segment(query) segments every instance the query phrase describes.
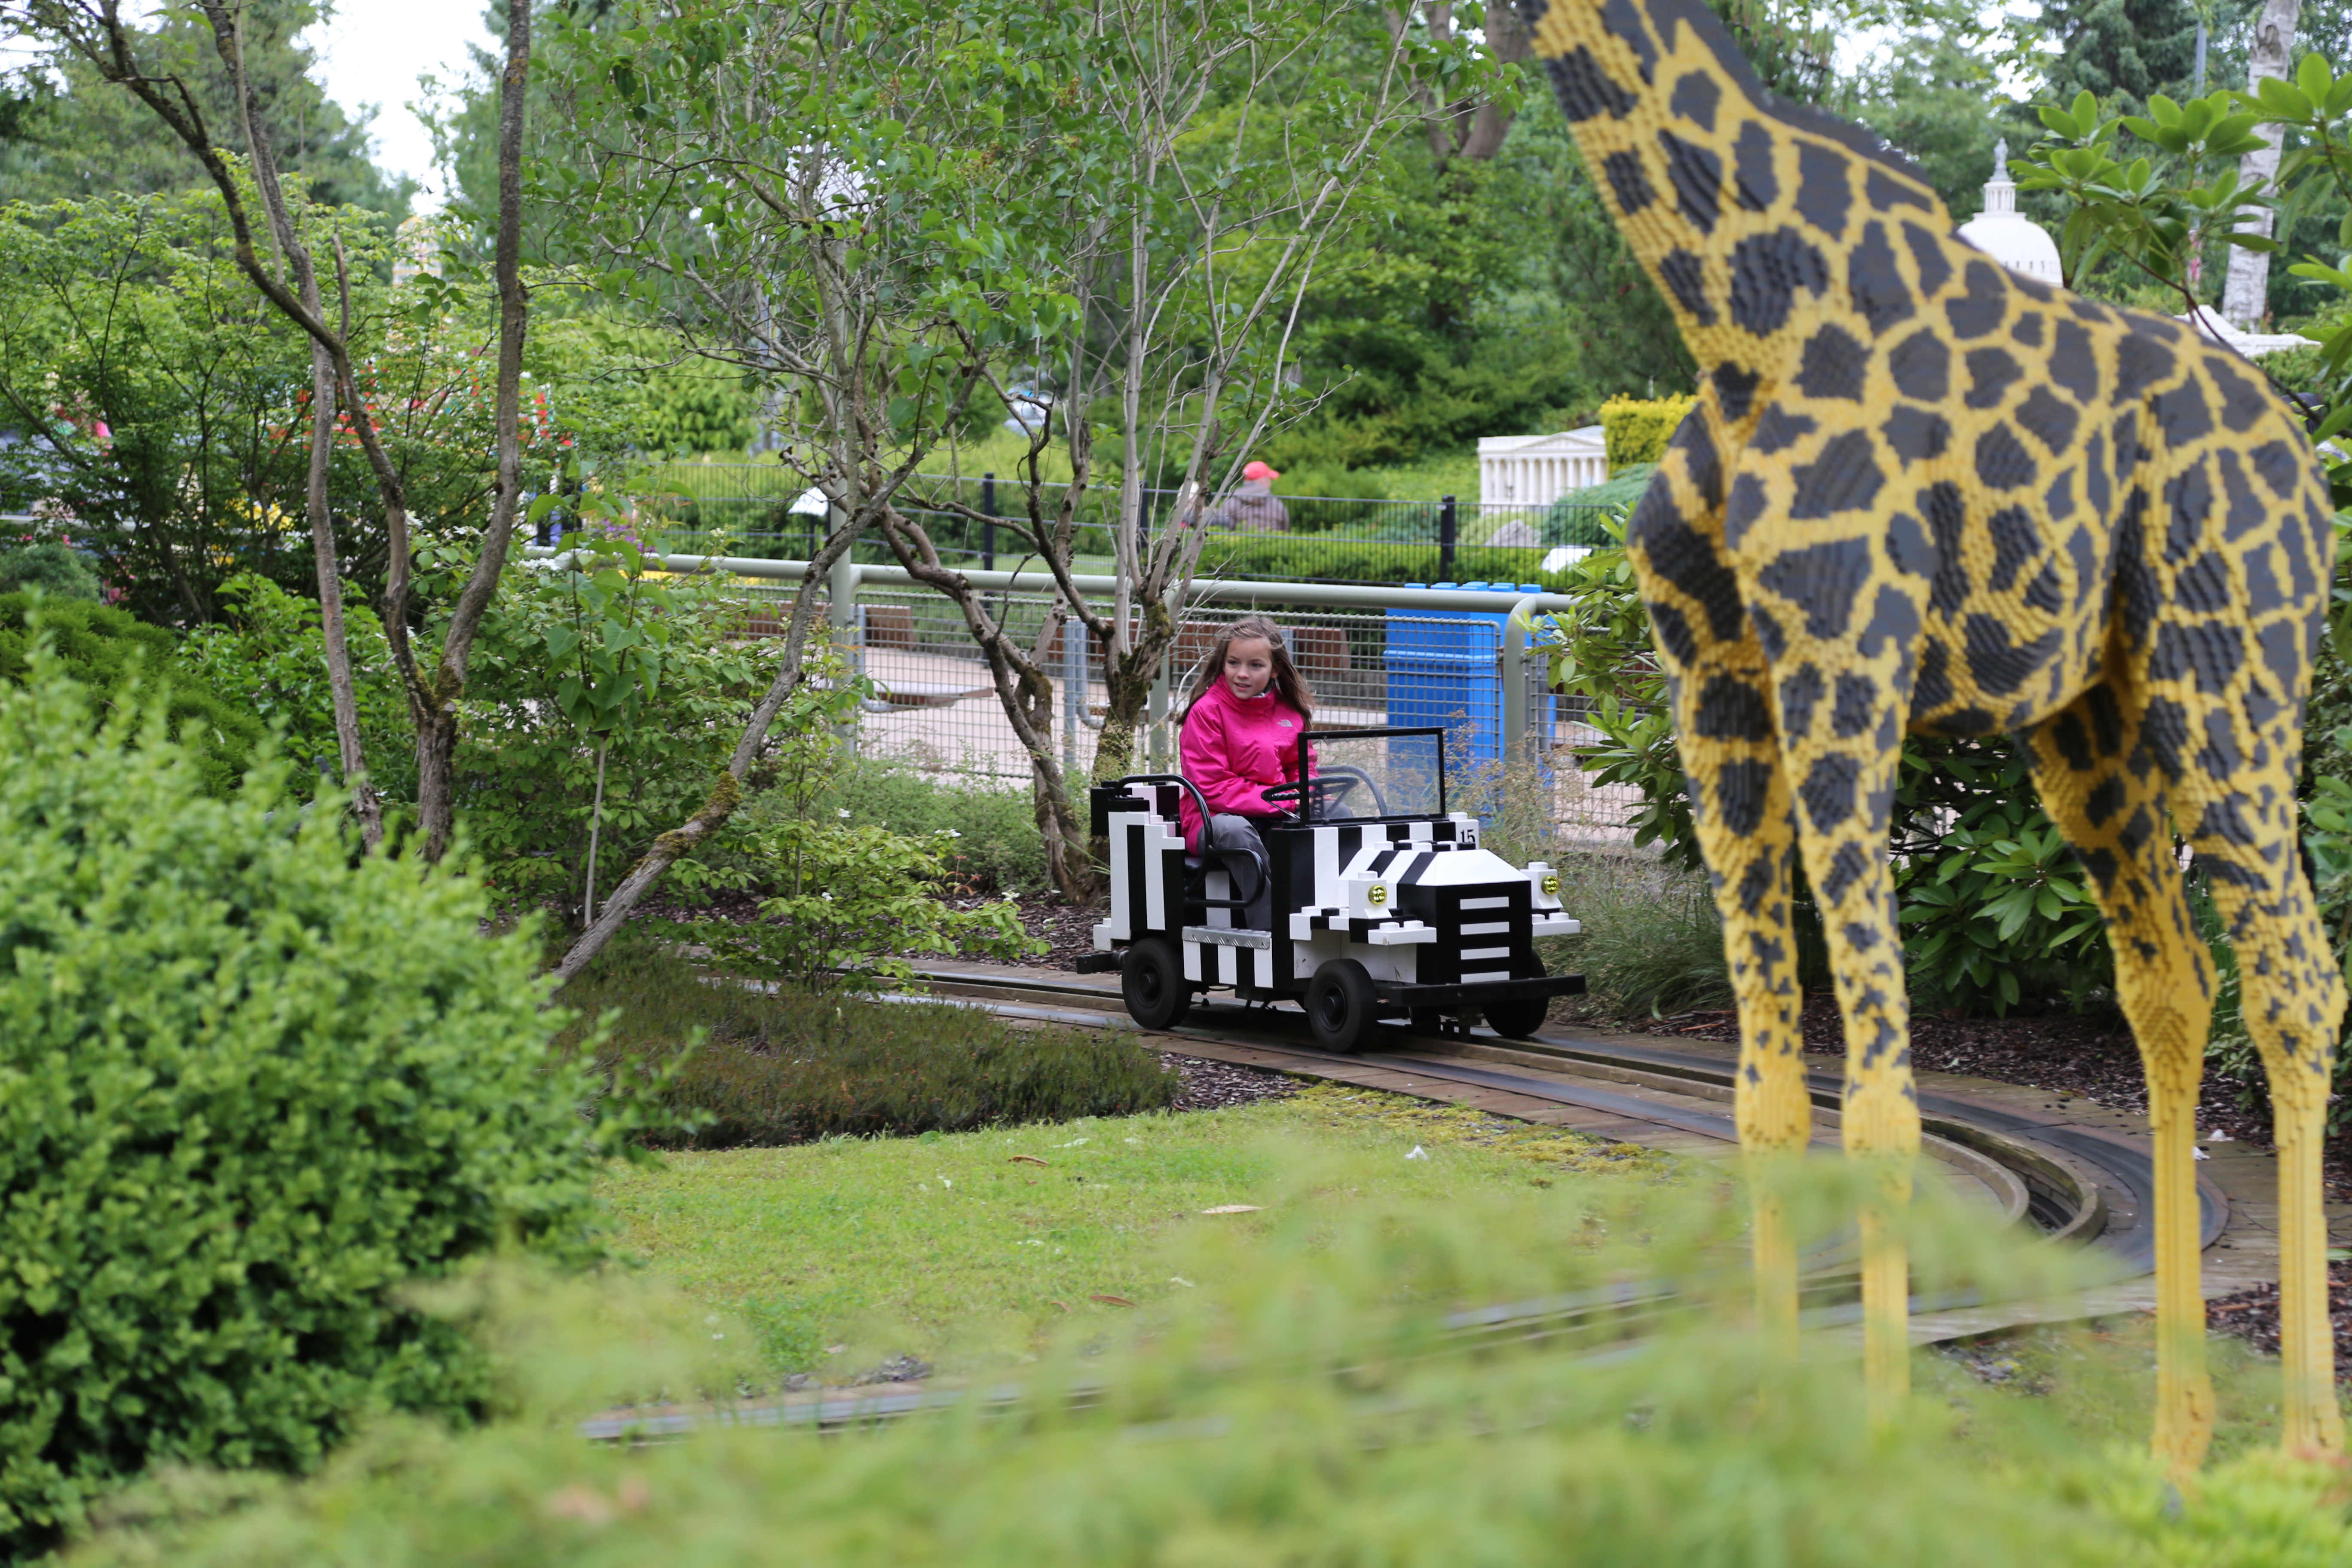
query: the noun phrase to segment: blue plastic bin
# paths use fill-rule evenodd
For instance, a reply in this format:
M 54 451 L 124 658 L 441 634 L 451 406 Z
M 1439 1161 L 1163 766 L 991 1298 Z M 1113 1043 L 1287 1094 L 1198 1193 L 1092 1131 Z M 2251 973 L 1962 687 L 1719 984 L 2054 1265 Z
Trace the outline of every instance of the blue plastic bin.
M 1475 583 L 1428 584 L 1436 588 L 1490 592 L 1507 601 L 1496 613 L 1390 608 L 1387 613 L 1388 723 L 1400 727 L 1442 725 L 1457 732 L 1449 741 L 1450 762 L 1476 764 L 1499 759 L 1502 713 L 1500 658 L 1510 605 L 1521 595 L 1541 592 L 1540 585 Z M 1552 699 L 1545 693 L 1532 702 L 1531 722 L 1547 741 L 1552 727 Z

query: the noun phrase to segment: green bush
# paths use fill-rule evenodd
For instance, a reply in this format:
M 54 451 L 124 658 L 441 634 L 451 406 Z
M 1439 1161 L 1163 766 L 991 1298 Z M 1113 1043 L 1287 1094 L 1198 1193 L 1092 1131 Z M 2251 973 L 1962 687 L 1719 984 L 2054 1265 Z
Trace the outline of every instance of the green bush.
M 67 545 L 54 542 L 39 542 L 0 551 L 0 594 L 15 594 L 36 588 L 54 597 L 97 603 L 102 596 L 102 586 L 95 571 L 82 555 Z
M 955 833 L 944 856 L 948 876 L 973 892 L 1010 892 L 1045 887 L 1048 878 L 1044 846 L 1028 789 L 982 776 L 928 773 L 893 761 L 860 758 L 839 765 L 814 784 L 804 813 L 822 819 L 841 820 L 835 814 L 846 810 L 849 821 L 919 837 Z M 756 795 L 737 813 L 746 827 L 796 815 L 788 792 L 773 790 Z
M 1044 952 L 1044 945 L 1026 936 L 1011 899 L 957 905 L 945 897 L 947 834 L 916 837 L 873 826 L 799 816 L 745 826 L 729 837 L 757 868 L 760 882 L 775 889 L 752 921 L 707 921 L 694 926 L 695 934 L 725 967 L 806 992 L 872 988 L 883 981 L 913 978 L 908 954 L 969 954 L 1009 961 Z
M 507 1245 L 576 1258 L 588 1252 L 590 1150 L 575 1078 L 549 1072 L 531 954 L 522 942 L 478 937 L 483 900 L 471 882 L 395 860 L 354 858 L 331 813 L 306 816 L 286 791 L 288 768 L 265 763 L 228 799 L 207 798 L 204 769 L 127 707 L 98 721 L 89 697 L 37 647 L 26 686 L 0 686 L 0 1552 L 40 1548 L 79 1521 L 94 1495 L 161 1461 L 304 1470 L 362 1417 L 388 1408 L 466 1415 L 484 1392 L 482 1363 L 454 1329 L 403 1305 L 397 1288 Z
M 1600 485 L 1565 494 L 1554 503 L 1547 521 L 1547 537 L 1563 543 L 1604 547 L 1614 542 L 1603 520 L 1612 516 L 1622 523 L 1647 488 L 1657 466 L 1654 461 L 1628 464 Z
M 610 1033 L 596 1047 L 599 1070 L 651 1075 L 677 1068 L 660 1093 L 685 1131 L 656 1136 L 704 1147 L 783 1144 L 838 1134 L 915 1133 L 996 1124 L 1137 1113 L 1168 1106 L 1179 1081 L 1150 1052 L 1113 1033 L 1014 1027 L 982 1011 L 942 1004 L 868 1001 L 708 983 L 678 957 L 643 939 L 614 945 L 564 990 L 562 1000 L 587 1020 L 618 1008 Z M 575 1023 L 558 1042 L 577 1048 L 594 1037 L 586 1023 Z
M 674 828 L 703 803 L 770 676 L 765 650 L 730 638 L 742 606 L 714 584 L 658 578 L 624 542 L 605 541 L 583 574 L 518 563 L 505 574 L 471 658 L 457 782 L 462 822 L 500 900 L 511 905 L 554 901 L 576 919 L 585 889 L 593 829 L 604 890 L 662 834 Z M 709 866 L 698 858 L 680 862 L 665 880 L 671 890 L 692 895 L 709 884 Z M 600 752 L 604 777 L 601 820 L 597 809 Z
M 109 702 L 136 676 L 143 678 L 142 701 L 161 701 L 169 735 L 190 745 L 205 795 L 218 798 L 235 790 L 253 761 L 254 750 L 268 728 L 248 710 L 208 687 L 200 676 L 171 669 L 177 641 L 169 630 L 143 623 L 121 609 L 73 600 L 46 599 L 39 605 L 39 625 L 63 673 Z M 32 595 L 0 594 L 0 682 L 17 683 L 26 679 L 34 635 L 26 619 L 36 607 Z
M 1357 581 L 1372 583 L 1497 582 L 1537 584 L 1545 592 L 1561 592 L 1571 579 L 1568 572 L 1545 573 L 1539 569 L 1549 547 L 1460 546 L 1454 551 L 1451 577 L 1446 578 L 1442 553 L 1433 535 L 1424 542 L 1289 535 L 1212 535 L 1201 557 L 1202 574 L 1302 581 Z
M 1696 402 L 1695 396 L 1684 395 L 1648 400 L 1620 396 L 1602 403 L 1598 415 L 1603 427 L 1607 466 L 1613 479 L 1622 468 L 1635 464 L 1655 464 L 1663 458 L 1667 443 Z
M 280 729 L 282 751 L 300 767 L 322 758 L 332 767 L 340 759 L 318 603 L 289 593 L 266 577 L 245 572 L 225 581 L 217 591 L 228 616 L 226 623 L 193 627 L 175 649 L 175 662 L 183 676 L 244 711 Z M 413 800 L 415 779 L 414 733 L 400 680 L 379 620 L 365 605 L 347 600 L 343 613 L 362 744 L 374 786 L 389 799 Z

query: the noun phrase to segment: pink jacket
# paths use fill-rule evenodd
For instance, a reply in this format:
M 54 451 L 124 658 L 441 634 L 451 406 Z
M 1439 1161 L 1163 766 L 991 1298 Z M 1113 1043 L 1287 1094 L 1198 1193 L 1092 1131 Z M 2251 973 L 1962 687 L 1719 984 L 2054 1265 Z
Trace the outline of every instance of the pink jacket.
M 1247 701 L 1236 699 L 1223 679 L 1216 681 L 1182 723 L 1179 769 L 1205 796 L 1213 812 L 1262 818 L 1281 815 L 1293 807 L 1264 799 L 1265 788 L 1296 781 L 1299 734 L 1307 726 L 1305 717 L 1271 690 Z M 1198 852 L 1202 820 L 1189 791 L 1181 795 L 1182 822 L 1188 847 Z

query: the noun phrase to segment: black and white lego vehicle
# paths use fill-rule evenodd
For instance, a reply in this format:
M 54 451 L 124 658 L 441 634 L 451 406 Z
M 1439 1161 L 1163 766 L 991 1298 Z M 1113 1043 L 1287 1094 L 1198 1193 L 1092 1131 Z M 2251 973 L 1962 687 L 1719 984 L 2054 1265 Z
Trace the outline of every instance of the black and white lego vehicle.
M 1197 788 L 1178 774 L 1139 774 L 1093 788 L 1092 829 L 1110 844 L 1111 914 L 1093 930 L 1096 952 L 1081 968 L 1121 971 L 1126 1005 L 1139 1026 L 1157 1030 L 1181 1020 L 1198 993 L 1228 987 L 1244 1000 L 1302 999 L 1318 1044 L 1337 1052 L 1360 1049 L 1379 1019 L 1402 1017 L 1428 1031 L 1475 1012 L 1499 1036 L 1526 1038 L 1540 1026 L 1550 998 L 1584 990 L 1581 975 L 1548 976 L 1533 941 L 1580 930 L 1561 909 L 1559 877 L 1542 861 L 1517 868 L 1479 845 L 1479 821 L 1446 808 L 1444 729 L 1313 730 L 1301 735 L 1298 776 L 1310 782 L 1269 793 L 1296 802 L 1296 821 L 1259 823 L 1271 864 L 1271 930 L 1244 924 L 1259 872 L 1249 854 L 1207 847 L 1200 857 L 1187 854 L 1178 803 L 1188 791 L 1205 822 L 1210 808 Z

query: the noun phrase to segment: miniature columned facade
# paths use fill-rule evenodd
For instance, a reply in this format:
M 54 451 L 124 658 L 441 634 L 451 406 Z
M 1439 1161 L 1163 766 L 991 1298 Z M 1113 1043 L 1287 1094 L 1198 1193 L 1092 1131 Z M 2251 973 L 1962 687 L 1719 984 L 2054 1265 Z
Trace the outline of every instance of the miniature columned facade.
M 1597 425 L 1570 431 L 1547 435 L 1480 438 L 1478 445 L 1481 504 L 1486 507 L 1548 508 L 1563 495 L 1603 483 L 1608 474 L 1603 428 Z

